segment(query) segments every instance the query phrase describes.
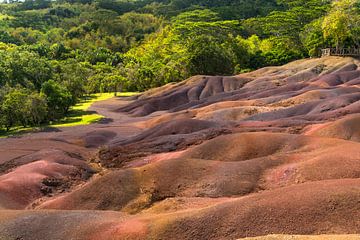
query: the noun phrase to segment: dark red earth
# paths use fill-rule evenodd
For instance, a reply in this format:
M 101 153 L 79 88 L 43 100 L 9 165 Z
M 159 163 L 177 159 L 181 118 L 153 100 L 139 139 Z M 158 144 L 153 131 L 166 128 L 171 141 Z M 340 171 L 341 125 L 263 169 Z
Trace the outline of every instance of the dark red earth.
M 266 239 L 360 239 L 360 230 L 360 74 L 360 61 L 350 58 L 326 57 L 328 58 L 300 60 L 280 67 L 268 67 L 253 72 L 230 77 L 212 76 L 195 76 L 182 82 L 151 90 L 133 98 L 115 98 L 94 104 L 92 110 L 107 117 L 100 122 L 92 125 L 48 130 L 0 140 L 0 239 L 194 239 L 232 239 L 262 236 Z M 309 235 L 296 237 L 283 235 Z

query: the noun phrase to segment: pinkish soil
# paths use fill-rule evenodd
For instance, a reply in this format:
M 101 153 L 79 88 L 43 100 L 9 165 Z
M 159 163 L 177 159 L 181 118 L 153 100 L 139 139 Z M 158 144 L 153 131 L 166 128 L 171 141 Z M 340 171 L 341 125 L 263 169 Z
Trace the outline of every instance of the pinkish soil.
M 93 125 L 54 129 L 45 132 L 31 133 L 14 138 L 0 139 L 0 239 L 87 239 L 236 239 L 248 237 L 260 237 L 254 239 L 348 239 L 360 239 L 360 193 L 360 78 L 359 61 L 351 58 L 329 58 L 301 60 L 279 67 L 270 67 L 232 77 L 195 76 L 178 84 L 172 84 L 148 91 L 135 99 L 115 98 L 94 104 L 91 109 L 107 118 Z

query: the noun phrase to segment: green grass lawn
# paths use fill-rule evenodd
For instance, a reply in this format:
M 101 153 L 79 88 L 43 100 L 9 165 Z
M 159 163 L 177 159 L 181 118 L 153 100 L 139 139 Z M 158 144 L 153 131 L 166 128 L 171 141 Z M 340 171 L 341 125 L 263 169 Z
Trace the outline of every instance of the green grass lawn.
M 84 125 L 94 123 L 104 118 L 104 116 L 94 113 L 88 110 L 93 103 L 100 101 L 106 100 L 114 97 L 114 93 L 101 93 L 97 94 L 93 94 L 85 98 L 79 103 L 71 108 L 67 116 L 62 119 L 58 121 L 50 122 L 50 124 L 39 127 L 30 127 L 26 128 L 22 127 L 16 127 L 7 132 L 4 130 L 0 129 L 0 138 L 11 136 L 42 129 L 51 128 L 68 127 Z M 133 96 L 139 93 L 129 92 L 123 92 L 116 96 L 123 97 Z

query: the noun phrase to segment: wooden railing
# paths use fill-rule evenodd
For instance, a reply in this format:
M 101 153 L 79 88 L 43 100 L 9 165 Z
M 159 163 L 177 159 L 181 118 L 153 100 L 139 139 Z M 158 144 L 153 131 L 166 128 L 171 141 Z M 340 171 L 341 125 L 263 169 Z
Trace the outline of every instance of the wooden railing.
M 343 56 L 360 57 L 360 48 L 325 48 L 327 49 L 322 49 L 322 57 L 329 56 Z

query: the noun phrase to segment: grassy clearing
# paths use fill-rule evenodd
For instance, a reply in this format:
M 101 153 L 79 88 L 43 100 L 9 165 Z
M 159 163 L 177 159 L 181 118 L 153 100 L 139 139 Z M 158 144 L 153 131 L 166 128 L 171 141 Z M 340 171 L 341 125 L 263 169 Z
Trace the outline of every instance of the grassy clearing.
M 88 110 L 93 103 L 100 101 L 106 100 L 111 98 L 114 97 L 114 93 L 104 93 L 102 94 L 94 94 L 89 97 L 86 98 L 82 101 L 70 109 L 69 114 L 65 117 L 59 121 L 53 122 L 48 126 L 51 127 L 67 127 L 83 125 L 91 124 L 100 120 L 104 117 L 103 116 L 93 113 L 89 112 Z
M 33 131 L 49 128 L 70 127 L 74 126 L 87 125 L 98 121 L 105 117 L 95 113 L 88 110 L 93 103 L 109 99 L 115 96 L 113 93 L 100 93 L 98 94 L 93 94 L 85 98 L 79 103 L 71 108 L 68 115 L 62 119 L 58 121 L 50 122 L 50 124 L 39 127 L 26 127 L 28 128 L 20 127 L 16 127 L 7 132 L 4 130 L 0 129 L 0 138 L 7 137 Z M 139 93 L 128 92 L 124 92 L 116 95 L 120 97 L 124 97 L 133 96 Z

